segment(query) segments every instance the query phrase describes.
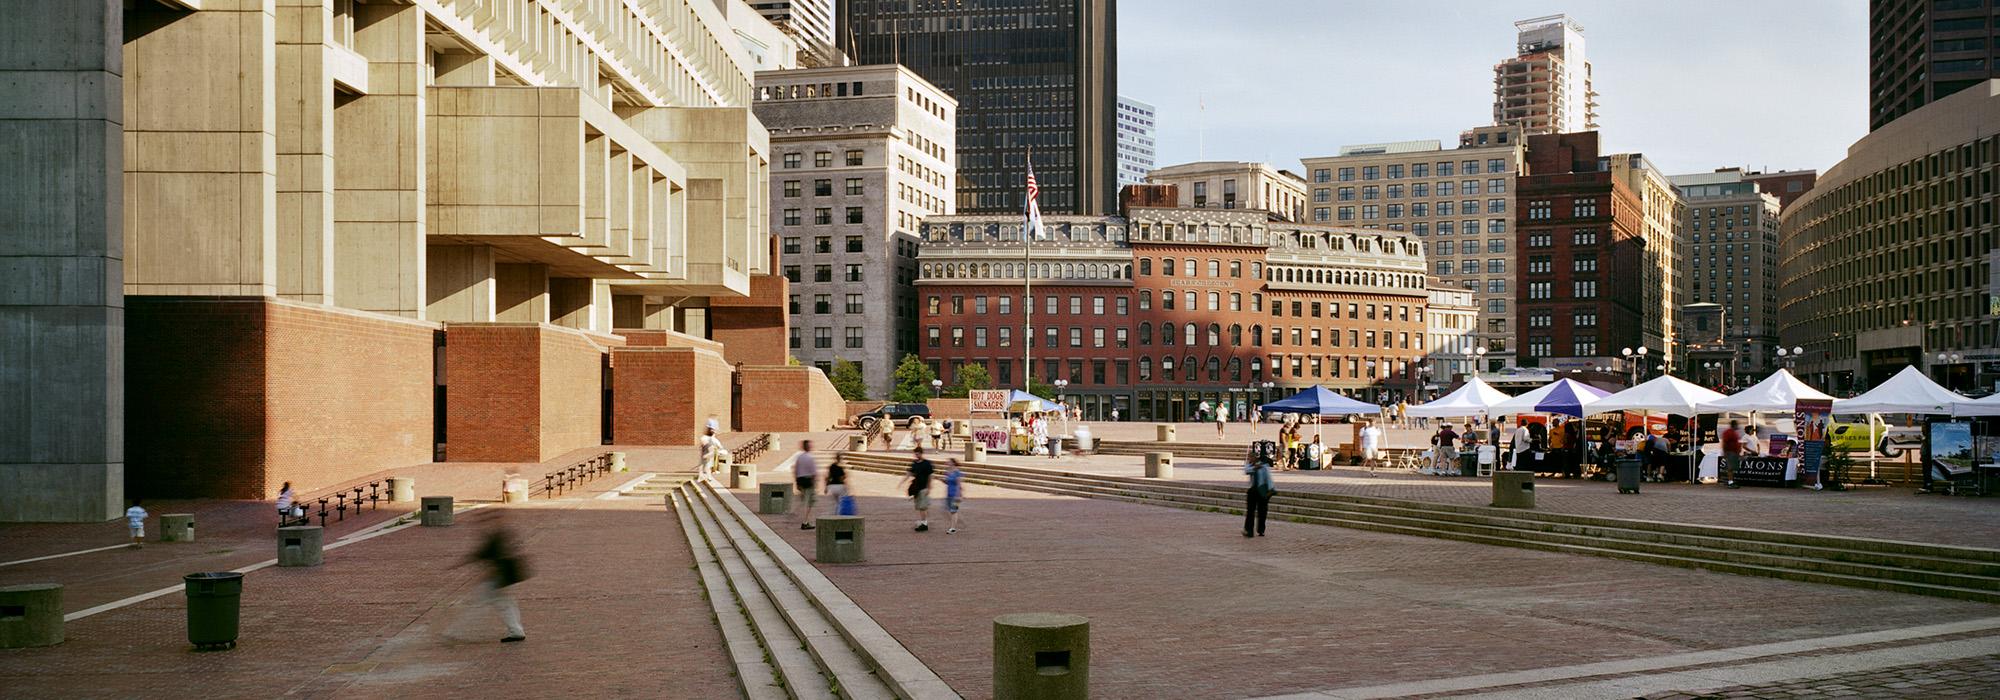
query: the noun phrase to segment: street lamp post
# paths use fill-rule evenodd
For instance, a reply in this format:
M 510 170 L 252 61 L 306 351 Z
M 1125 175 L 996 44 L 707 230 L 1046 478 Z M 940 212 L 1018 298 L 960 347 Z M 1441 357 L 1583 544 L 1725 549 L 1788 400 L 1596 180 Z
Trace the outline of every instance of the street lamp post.
M 1641 367 L 1645 362 L 1649 349 L 1643 345 L 1635 349 L 1628 347 L 1621 349 L 1621 356 L 1628 362 L 1628 385 L 1635 385 Z
M 1473 353 L 1475 356 L 1475 365 L 1472 372 L 1475 376 L 1484 370 L 1484 363 L 1483 359 L 1488 351 L 1486 346 L 1474 346 Z
M 1776 352 L 1778 358 L 1782 362 L 1788 370 L 1794 368 L 1797 360 L 1801 358 L 1804 353 L 1804 348 L 1795 345 L 1793 348 L 1788 349 L 1781 347 Z
M 1963 361 L 1963 354 L 1940 352 L 1937 356 L 1937 361 L 1941 368 L 1940 374 L 1943 376 L 1943 383 L 1946 389 L 1951 389 L 1956 390 L 1952 387 L 1950 367 Z
M 934 396 L 941 397 L 941 394 L 943 383 L 941 379 L 934 379 L 930 382 L 934 392 Z

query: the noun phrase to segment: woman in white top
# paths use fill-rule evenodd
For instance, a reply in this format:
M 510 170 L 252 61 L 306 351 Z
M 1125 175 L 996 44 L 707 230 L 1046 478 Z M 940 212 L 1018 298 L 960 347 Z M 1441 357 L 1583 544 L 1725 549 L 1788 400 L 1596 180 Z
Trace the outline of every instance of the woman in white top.
M 285 481 L 282 486 L 276 501 L 276 509 L 280 517 L 281 525 L 289 517 L 295 498 L 294 492 L 290 481 Z

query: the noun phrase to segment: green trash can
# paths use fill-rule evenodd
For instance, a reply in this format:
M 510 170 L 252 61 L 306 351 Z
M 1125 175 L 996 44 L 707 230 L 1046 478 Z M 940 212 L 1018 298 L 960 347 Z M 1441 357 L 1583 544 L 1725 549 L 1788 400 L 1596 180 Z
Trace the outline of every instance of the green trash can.
M 187 631 L 189 640 L 198 649 L 230 649 L 235 646 L 238 635 L 243 574 L 234 572 L 205 572 L 184 575 L 184 584 L 187 606 Z
M 1469 477 L 1477 476 L 1478 470 L 1478 451 L 1464 451 L 1459 454 L 1458 463 L 1460 476 Z

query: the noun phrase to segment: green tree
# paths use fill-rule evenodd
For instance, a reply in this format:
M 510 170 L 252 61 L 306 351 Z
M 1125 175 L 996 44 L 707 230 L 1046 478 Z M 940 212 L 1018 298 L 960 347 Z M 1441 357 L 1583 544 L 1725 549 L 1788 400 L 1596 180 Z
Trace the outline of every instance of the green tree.
M 953 398 L 968 398 L 970 390 L 979 390 L 992 388 L 992 381 L 983 364 L 962 364 L 957 367 L 955 374 L 955 382 L 945 389 L 945 396 Z
M 868 392 L 864 376 L 856 363 L 837 358 L 834 363 L 829 380 L 844 399 L 851 401 L 863 401 L 868 399 Z
M 924 403 L 933 396 L 931 383 L 937 376 L 916 354 L 906 354 L 893 372 L 894 387 L 889 400 L 899 403 Z
M 1053 401 L 1056 397 L 1056 390 L 1054 386 L 1037 379 L 1029 378 L 1029 386 L 1027 390 L 1029 393 L 1041 398 Z

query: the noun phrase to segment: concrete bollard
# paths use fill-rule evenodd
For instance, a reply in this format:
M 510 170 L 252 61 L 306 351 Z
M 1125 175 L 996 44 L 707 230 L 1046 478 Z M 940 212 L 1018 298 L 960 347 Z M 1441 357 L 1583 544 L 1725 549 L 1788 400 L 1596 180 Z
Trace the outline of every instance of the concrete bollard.
M 389 481 L 390 502 L 409 502 L 417 500 L 414 490 L 414 479 L 407 477 L 391 477 Z
M 758 477 L 756 469 L 756 465 L 748 463 L 732 464 L 729 471 L 729 488 L 733 490 L 756 490 L 758 483 Z
M 859 516 L 821 516 L 816 519 L 816 541 L 815 560 L 824 563 L 853 563 L 865 560 L 865 519 Z
M 1157 452 L 1146 452 L 1144 474 L 1146 478 L 1173 479 L 1173 452 L 1155 451 Z
M 1042 700 L 1082 700 L 1089 697 L 1089 662 L 1090 658 L 1089 619 L 1076 615 L 1048 613 L 1019 613 L 997 616 L 993 624 L 993 697 L 997 700 L 1031 699 Z
M 846 451 L 855 452 L 863 452 L 867 450 L 867 443 L 866 436 L 861 434 L 854 434 L 848 436 Z
M 62 584 L 20 584 L 0 587 L 0 648 L 18 648 L 50 646 L 62 643 L 65 638 L 65 621 L 62 602 Z
M 1492 507 L 1531 509 L 1535 507 L 1534 476 L 1533 472 L 1505 470 L 1495 470 L 1492 476 Z
M 194 518 L 193 514 L 162 514 L 161 519 L 161 542 L 195 542 Z
M 1176 440 L 1176 426 L 1169 424 L 1156 424 L 1156 441 L 1161 442 L 1171 442 Z
M 323 531 L 320 526 L 291 526 L 278 528 L 278 567 L 303 567 L 320 565 L 323 560 Z
M 611 471 L 615 473 L 624 473 L 629 471 L 626 461 L 626 453 L 619 451 L 609 452 L 609 458 Z
M 982 463 L 986 461 L 987 455 L 987 451 L 986 447 L 983 443 L 973 442 L 967 442 L 964 448 L 962 457 L 964 462 L 971 463 Z
M 759 513 L 764 514 L 783 514 L 789 511 L 794 484 L 783 482 L 762 484 L 758 487 L 759 499 Z
M 454 501 L 452 496 L 426 496 L 421 499 L 419 514 L 421 527 L 439 527 L 452 526 L 454 519 Z

